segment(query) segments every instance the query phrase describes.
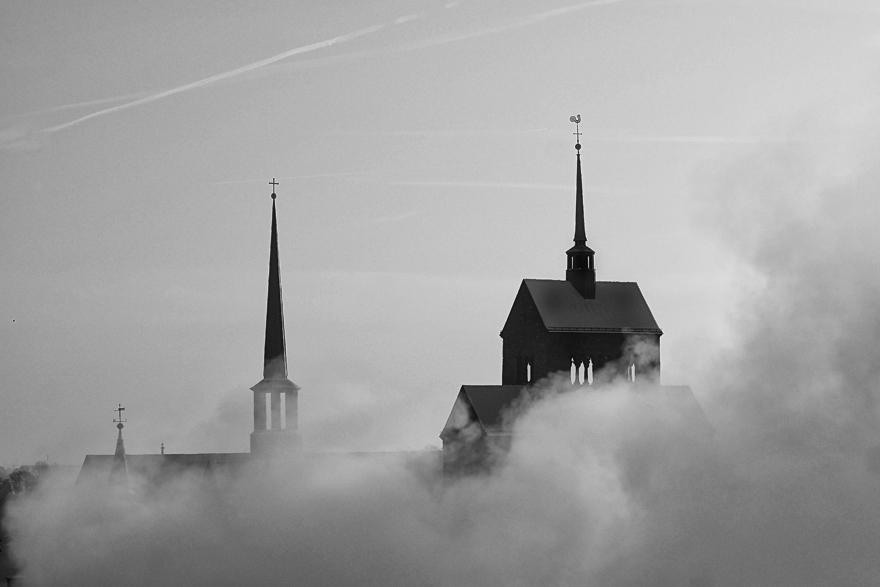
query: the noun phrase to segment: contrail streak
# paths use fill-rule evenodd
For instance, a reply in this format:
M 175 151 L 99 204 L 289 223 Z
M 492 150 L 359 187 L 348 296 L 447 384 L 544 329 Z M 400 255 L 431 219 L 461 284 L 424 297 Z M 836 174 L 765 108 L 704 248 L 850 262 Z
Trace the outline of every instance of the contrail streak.
M 526 129 L 522 130 L 514 129 L 497 129 L 475 130 L 461 129 L 439 130 L 409 130 L 375 131 L 339 131 L 332 134 L 345 135 L 391 136 L 422 136 L 443 137 L 448 136 L 452 137 L 463 136 L 484 136 L 517 135 L 543 132 L 549 130 L 549 126 L 544 128 Z
M 384 23 L 364 28 L 357 31 L 287 51 L 257 62 L 253 63 L 181 86 L 144 97 L 140 99 L 86 115 L 72 121 L 44 129 L 40 132 L 53 133 L 68 128 L 94 118 L 147 103 L 217 82 L 269 65 L 293 56 L 313 51 L 375 32 L 388 25 Z
M 544 20 L 560 16 L 581 10 L 597 6 L 621 3 L 630 0 L 592 0 L 590 1 L 551 10 L 521 18 L 511 22 L 473 32 L 465 33 L 427 40 L 422 42 L 405 46 L 400 50 L 409 50 L 420 49 L 448 43 L 502 32 L 531 25 Z
M 574 191 L 574 185 L 554 184 L 517 183 L 507 182 L 455 182 L 433 181 L 391 181 L 389 185 L 416 187 L 450 187 L 475 188 L 522 189 L 544 191 L 553 191 L 570 192 Z M 677 190 L 648 190 L 630 189 L 607 186 L 588 186 L 583 186 L 584 191 L 588 193 L 625 195 L 668 194 L 680 194 L 685 192 Z
M 126 100 L 137 99 L 149 94 L 150 92 L 145 91 L 80 102 L 71 103 L 44 109 L 7 116 L 0 119 L 0 121 L 4 121 L 25 118 L 67 110 L 99 105 Z
M 363 175 L 370 172 L 346 172 L 344 173 L 335 173 L 321 174 L 277 177 L 274 179 L 287 180 L 322 178 L 345 177 Z M 256 179 L 234 180 L 227 181 L 213 182 L 209 185 L 226 185 L 264 182 L 265 178 Z
M 42 129 L 41 133 L 54 133 L 71 127 L 94 118 L 144 104 L 180 93 L 224 80 L 268 66 L 293 56 L 310 52 L 378 31 L 386 27 L 389 23 L 382 23 L 361 29 L 357 31 L 287 51 L 266 59 L 181 86 L 145 96 L 141 98 L 83 116 L 68 122 Z M 429 40 L 419 43 L 402 47 L 396 50 L 408 50 L 424 48 L 470 38 L 482 36 L 526 26 L 548 19 L 595 6 L 621 3 L 629 0 L 590 0 L 590 1 L 547 11 L 519 19 L 512 22 L 474 32 Z M 127 97 L 118 97 L 62 106 L 49 110 L 54 111 L 113 101 Z M 396 25 L 416 20 L 423 15 L 412 14 L 397 18 L 390 23 Z M 455 5 L 451 3 L 447 7 Z
M 523 183 L 495 182 L 464 182 L 422 181 L 391 181 L 389 185 L 421 187 L 471 187 L 494 188 L 528 189 L 537 190 L 571 191 L 572 186 L 566 185 L 541 184 Z
M 708 144 L 749 144 L 793 142 L 799 140 L 794 138 L 778 137 L 744 136 L 691 136 L 681 135 L 659 136 L 604 136 L 600 135 L 590 136 L 585 135 L 581 142 L 611 142 L 634 143 L 685 143 Z

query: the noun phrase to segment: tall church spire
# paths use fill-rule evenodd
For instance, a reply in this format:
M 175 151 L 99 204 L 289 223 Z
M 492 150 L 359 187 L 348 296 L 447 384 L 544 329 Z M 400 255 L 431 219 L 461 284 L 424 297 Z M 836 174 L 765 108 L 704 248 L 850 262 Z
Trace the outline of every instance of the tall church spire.
M 283 310 L 278 248 L 277 221 L 275 202 L 276 196 L 273 189 L 272 198 L 272 213 L 268 289 L 265 336 L 263 378 L 287 378 L 287 365 L 284 329 Z
M 574 243 L 585 247 L 587 238 L 586 235 L 584 213 L 583 190 L 582 181 L 580 151 L 580 145 L 578 142 L 576 145 L 577 150 L 576 177 L 576 201 Z
M 580 153 L 581 145 L 579 141 L 580 134 L 579 129 L 580 115 L 570 117 L 570 121 L 576 123 L 576 130 L 577 142 L 575 146 L 577 151 L 576 160 L 576 194 L 574 246 L 567 251 L 567 263 L 566 278 L 585 299 L 595 299 L 596 284 L 594 262 L 594 251 L 585 244 L 587 240 L 585 227 L 582 176 Z
M 282 296 L 278 244 L 277 218 L 275 201 L 277 197 L 274 188 L 279 184 L 272 178 L 272 212 L 268 287 L 264 350 L 263 379 L 250 389 L 254 392 L 254 431 L 251 435 L 251 453 L 267 455 L 277 448 L 296 445 L 298 441 L 297 430 L 297 404 L 299 387 L 288 379 Z M 267 395 L 270 401 L 268 419 L 267 414 Z M 284 400 L 284 417 L 282 420 L 282 396 Z

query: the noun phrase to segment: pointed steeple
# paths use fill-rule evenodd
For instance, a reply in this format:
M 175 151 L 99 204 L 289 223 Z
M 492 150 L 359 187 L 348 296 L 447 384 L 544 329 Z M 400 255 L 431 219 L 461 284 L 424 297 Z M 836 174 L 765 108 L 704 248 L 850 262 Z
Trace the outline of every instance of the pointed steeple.
M 266 322 L 264 352 L 264 362 L 263 377 L 267 379 L 287 378 L 287 366 L 282 297 L 278 248 L 277 222 L 275 202 L 276 196 L 273 190 L 272 197 L 272 213 L 269 270 Z
M 570 121 L 578 124 L 576 133 L 578 140 L 575 146 L 577 151 L 576 160 L 576 193 L 574 246 L 567 251 L 567 263 L 566 278 L 585 299 L 595 299 L 596 284 L 594 262 L 594 251 L 587 244 L 584 215 L 584 204 L 580 152 L 581 145 L 579 141 L 580 134 L 579 129 L 580 115 L 570 117 Z
M 126 409 L 119 404 L 117 409 L 113 410 L 118 413 L 118 418 L 114 419 L 118 432 L 116 447 L 111 467 L 110 478 L 110 482 L 111 488 L 120 490 L 125 493 L 129 491 L 127 462 L 122 432 L 124 420 L 121 417 L 121 413 Z
M 265 333 L 263 379 L 250 389 L 254 392 L 254 431 L 251 436 L 251 452 L 267 454 L 281 446 L 295 446 L 298 442 L 297 431 L 297 404 L 299 387 L 287 378 L 287 361 L 278 244 L 277 218 L 274 187 L 278 184 L 273 177 L 271 233 L 268 288 Z M 267 420 L 267 395 L 270 401 L 269 417 Z M 282 395 L 284 399 L 284 417 L 282 422 Z
M 574 241 L 576 245 L 580 245 L 585 246 L 587 238 L 585 228 L 583 192 L 580 153 L 579 152 L 580 144 L 575 145 L 578 150 L 576 168 L 576 200 L 575 223 Z

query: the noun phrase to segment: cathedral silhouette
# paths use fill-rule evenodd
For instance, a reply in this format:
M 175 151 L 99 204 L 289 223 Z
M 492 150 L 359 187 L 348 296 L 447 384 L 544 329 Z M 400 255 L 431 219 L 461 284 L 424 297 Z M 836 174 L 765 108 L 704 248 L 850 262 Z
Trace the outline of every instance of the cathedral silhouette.
M 662 334 L 636 282 L 605 282 L 596 280 L 595 252 L 587 244 L 579 142 L 576 155 L 574 245 L 566 251 L 565 279 L 523 279 L 500 335 L 503 341 L 501 385 L 462 385 L 440 435 L 443 445 L 442 457 L 435 452 L 392 453 L 423 461 L 437 473 L 452 477 L 490 471 L 511 443 L 514 432 L 512 416 L 539 398 L 541 386 L 551 380 L 567 382 L 573 392 L 584 392 L 610 382 L 631 384 L 646 393 L 658 393 L 676 404 L 684 417 L 707 431 L 712 429 L 688 386 L 660 386 L 660 338 Z M 268 288 L 265 332 L 263 378 L 252 388 L 254 425 L 248 453 L 164 454 L 127 455 L 124 446 L 120 405 L 117 445 L 114 455 L 86 455 L 77 484 L 109 485 L 128 492 L 146 491 L 187 470 L 214 476 L 219 471 L 234 472 L 250 461 L 289 457 L 292 453 L 302 458 L 332 458 L 318 453 L 303 453 L 297 429 L 299 387 L 288 378 L 277 226 L 275 183 L 273 179 Z M 387 457 L 390 453 L 356 453 L 362 457 Z

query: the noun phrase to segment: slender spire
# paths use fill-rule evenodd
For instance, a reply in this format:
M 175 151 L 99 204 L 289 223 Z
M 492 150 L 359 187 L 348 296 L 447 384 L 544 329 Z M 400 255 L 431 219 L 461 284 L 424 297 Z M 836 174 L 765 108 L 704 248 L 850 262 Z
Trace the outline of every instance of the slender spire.
M 579 150 L 581 144 L 577 144 L 578 151 L 577 156 L 576 187 L 576 201 L 574 241 L 576 245 L 586 245 L 587 238 L 585 228 L 584 212 L 583 189 L 582 185 L 581 162 Z
M 570 117 L 570 121 L 576 124 L 576 131 L 577 141 L 575 147 L 577 151 L 576 162 L 576 198 L 574 244 L 567 252 L 568 261 L 566 274 L 566 278 L 585 299 L 595 299 L 595 284 L 594 251 L 587 244 L 584 215 L 584 201 L 580 153 L 581 145 L 579 141 L 580 133 L 579 129 L 580 115 Z
M 272 200 L 272 216 L 270 246 L 270 254 L 268 288 L 264 354 L 264 366 L 263 377 L 267 379 L 282 378 L 287 378 L 287 367 L 282 298 L 278 246 L 277 223 L 275 201 L 276 197 L 274 186 L 278 185 L 274 178 L 270 185 L 273 185 Z
M 298 445 L 297 426 L 297 393 L 299 388 L 287 378 L 287 362 L 278 245 L 277 215 L 275 201 L 277 197 L 274 188 L 279 184 L 272 178 L 272 214 L 267 305 L 265 335 L 263 379 L 250 389 L 254 392 L 254 431 L 251 435 L 251 452 L 266 455 L 281 447 L 291 447 Z M 267 399 L 271 401 L 267 419 Z M 284 401 L 282 415 L 282 397 Z
M 126 409 L 119 404 L 115 410 L 119 416 L 113 420 L 118 430 L 118 434 L 115 451 L 111 467 L 110 478 L 111 486 L 128 490 L 128 476 L 126 456 L 122 434 L 123 424 L 126 420 L 122 419 L 122 412 Z
M 585 245 L 587 240 L 585 231 L 583 193 L 580 154 L 581 145 L 580 140 L 579 123 L 581 119 L 580 115 L 570 116 L 570 121 L 576 123 L 576 132 L 571 134 L 576 135 L 576 142 L 575 147 L 577 151 L 576 190 L 575 232 L 574 235 L 574 241 L 576 245 Z

